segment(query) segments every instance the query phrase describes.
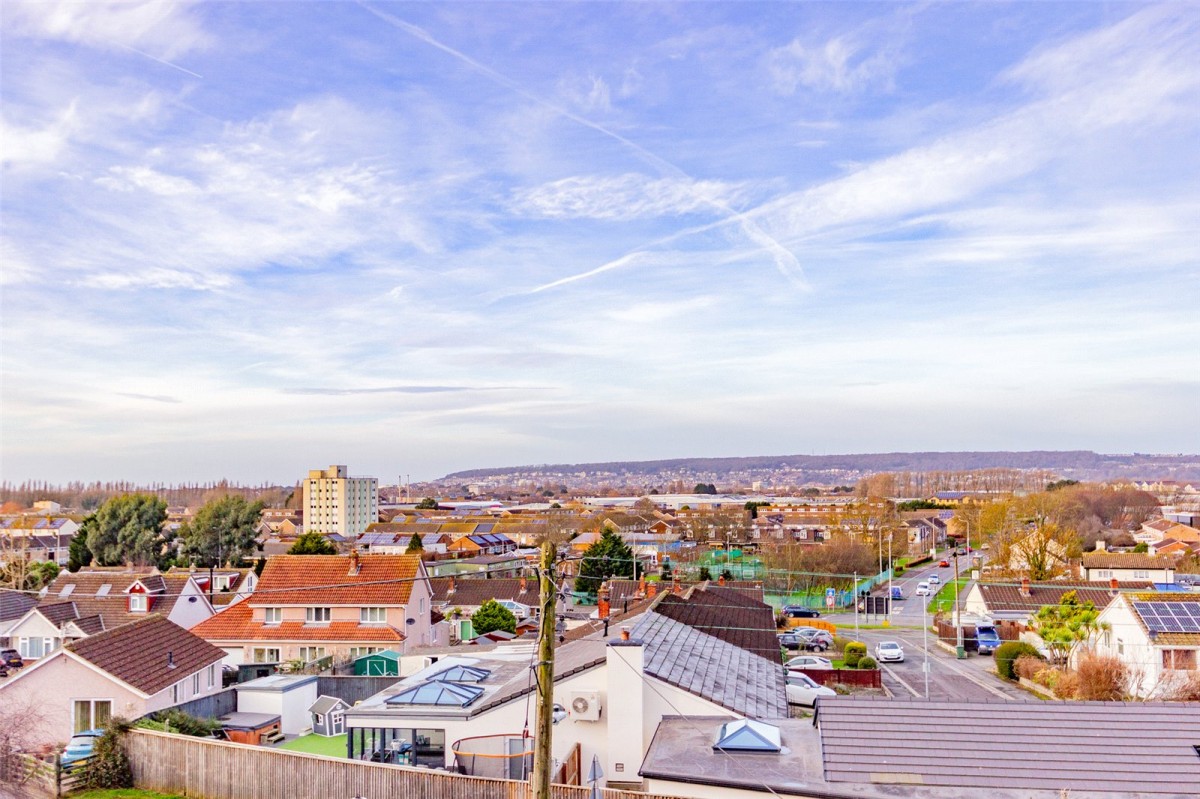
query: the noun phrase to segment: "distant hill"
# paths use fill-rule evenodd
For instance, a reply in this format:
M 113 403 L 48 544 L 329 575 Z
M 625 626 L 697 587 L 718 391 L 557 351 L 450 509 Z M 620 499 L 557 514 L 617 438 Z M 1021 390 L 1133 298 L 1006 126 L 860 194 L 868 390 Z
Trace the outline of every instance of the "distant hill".
M 669 478 L 687 475 L 726 476 L 758 476 L 779 473 L 833 476 L 840 473 L 846 477 L 884 472 L 917 472 L 968 471 L 992 469 L 1043 470 L 1088 480 L 1166 478 L 1190 480 L 1200 479 L 1200 455 L 1102 454 L 1089 451 L 1049 451 L 993 452 L 965 451 L 961 452 L 903 452 L 831 455 L 801 455 L 671 459 L 647 461 L 619 461 L 572 464 L 549 464 L 473 469 L 451 473 L 441 480 L 448 481 L 499 479 L 510 477 L 532 478 L 582 474 L 648 478 L 655 477 Z

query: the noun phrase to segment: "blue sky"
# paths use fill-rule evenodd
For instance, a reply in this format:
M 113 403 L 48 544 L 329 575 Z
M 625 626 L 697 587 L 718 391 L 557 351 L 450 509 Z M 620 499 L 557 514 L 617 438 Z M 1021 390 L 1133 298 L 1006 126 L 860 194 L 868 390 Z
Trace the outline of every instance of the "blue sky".
M 1200 452 L 1200 8 L 1193 4 L 578 3 L 5 3 L 2 33 L 3 478 L 288 481 L 331 462 L 389 481 L 487 465 L 714 455 L 1025 448 Z

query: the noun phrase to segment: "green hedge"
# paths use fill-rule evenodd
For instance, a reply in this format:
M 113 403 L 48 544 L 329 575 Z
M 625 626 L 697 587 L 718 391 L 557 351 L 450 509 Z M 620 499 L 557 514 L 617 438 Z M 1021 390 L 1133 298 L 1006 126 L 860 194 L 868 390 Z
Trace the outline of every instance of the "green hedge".
M 1016 660 L 1023 655 L 1029 655 L 1040 658 L 1040 654 L 1034 646 L 1028 643 L 1020 641 L 1010 641 L 1002 644 L 995 650 L 994 657 L 998 674 L 1003 679 L 1010 681 L 1016 681 L 1017 677 L 1014 670 Z
M 857 668 L 860 660 L 866 656 L 867 650 L 866 644 L 859 642 L 851 642 L 846 644 L 843 659 L 847 668 Z
M 857 661 L 856 669 L 874 669 L 878 668 L 878 665 L 874 658 L 869 656 L 865 656 Z

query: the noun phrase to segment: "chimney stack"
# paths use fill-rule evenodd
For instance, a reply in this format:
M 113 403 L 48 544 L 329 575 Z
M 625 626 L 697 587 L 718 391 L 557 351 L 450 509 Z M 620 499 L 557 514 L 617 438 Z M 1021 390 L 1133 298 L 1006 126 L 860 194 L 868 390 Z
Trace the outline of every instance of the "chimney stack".
M 646 594 L 646 578 L 643 572 L 639 579 L 637 591 L 639 597 L 644 597 Z
M 523 575 L 520 579 L 520 593 L 523 594 L 527 591 L 527 578 Z
M 679 580 L 678 575 L 673 578 L 671 591 L 675 594 L 682 594 L 682 587 Z
M 657 590 L 657 582 L 651 582 L 647 584 L 647 590 L 646 595 L 648 598 L 652 598 L 656 596 Z
M 1100 552 L 1106 552 L 1106 541 L 1102 539 L 1097 539 L 1095 546 L 1095 551 Z
M 1031 583 L 1029 577 L 1023 578 L 1019 592 L 1022 597 L 1031 597 Z
M 630 641 L 630 632 L 628 626 L 623 626 L 620 633 L 620 637 L 622 641 Z
M 453 576 L 449 576 L 449 585 L 447 593 L 452 594 L 456 591 L 456 578 Z
M 725 574 L 721 574 L 718 581 L 718 585 L 721 586 L 725 586 L 726 582 L 726 579 L 724 575 Z
M 602 619 L 608 619 L 611 613 L 610 600 L 610 589 L 607 581 L 601 584 L 598 594 L 598 616 Z
M 1119 594 L 1119 584 L 1118 579 L 1114 577 L 1110 579 L 1110 591 L 1111 595 L 1115 596 Z
M 350 566 L 349 575 L 354 576 L 359 574 L 361 566 L 359 553 L 356 546 L 350 553 Z

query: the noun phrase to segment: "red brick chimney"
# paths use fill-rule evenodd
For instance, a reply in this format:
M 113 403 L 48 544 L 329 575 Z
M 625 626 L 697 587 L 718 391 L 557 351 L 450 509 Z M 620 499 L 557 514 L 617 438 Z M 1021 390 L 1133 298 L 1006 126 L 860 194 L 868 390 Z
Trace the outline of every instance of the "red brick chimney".
M 671 589 L 673 594 L 682 594 L 683 592 L 682 587 L 679 580 L 677 576 L 673 578 L 672 587 Z
M 352 576 L 358 575 L 361 569 L 360 558 L 357 548 L 353 548 L 350 554 L 350 564 L 349 575 Z
M 652 598 L 656 596 L 657 590 L 657 582 L 649 582 L 647 585 L 646 595 L 648 598 Z
M 605 619 L 609 618 L 611 612 L 610 601 L 610 590 L 607 582 L 603 582 L 598 592 L 598 618 Z
M 522 594 L 526 592 L 527 588 L 527 579 L 524 575 L 520 579 L 520 593 Z
M 1020 595 L 1024 597 L 1031 597 L 1031 586 L 1030 579 L 1027 577 L 1022 579 L 1021 587 L 1019 590 Z
M 1119 594 L 1119 584 L 1118 579 L 1114 577 L 1110 579 L 1110 591 L 1111 595 L 1115 596 Z
M 719 586 L 724 586 L 726 583 L 726 579 L 723 573 L 719 578 L 718 583 Z
M 448 594 L 453 594 L 456 589 L 456 579 L 454 576 L 450 576 L 449 581 Z
M 637 591 L 640 597 L 644 597 L 646 594 L 646 581 L 644 573 L 640 576 Z

